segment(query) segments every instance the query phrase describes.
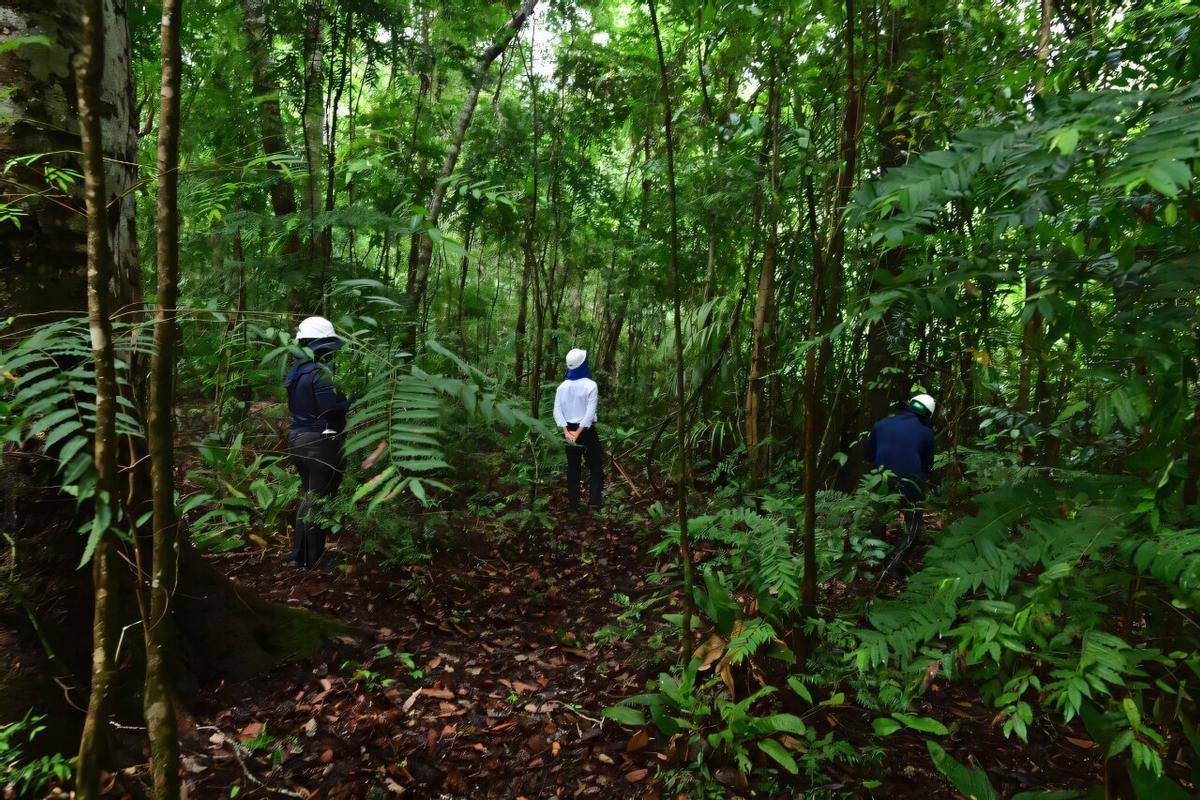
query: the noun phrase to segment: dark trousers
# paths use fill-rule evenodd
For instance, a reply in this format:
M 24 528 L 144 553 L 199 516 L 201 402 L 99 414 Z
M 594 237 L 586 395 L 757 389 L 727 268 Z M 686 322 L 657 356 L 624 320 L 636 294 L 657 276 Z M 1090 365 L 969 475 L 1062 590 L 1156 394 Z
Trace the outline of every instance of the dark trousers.
M 343 474 L 342 436 L 314 432 L 292 431 L 289 435 L 289 452 L 301 478 L 301 501 L 297 510 L 292 558 L 305 568 L 313 568 L 324 552 L 326 539 L 329 532 L 328 525 L 321 519 L 322 509 L 326 499 L 336 494 Z
M 586 460 L 589 472 L 589 506 L 594 510 L 600 509 L 603 484 L 603 450 L 595 426 L 584 429 L 575 444 L 567 443 L 567 484 L 568 508 L 573 511 L 579 510 L 580 501 L 580 485 L 582 474 L 582 461 Z M 573 431 L 578 429 L 578 425 L 573 423 L 567 426 L 568 430 Z
M 925 487 L 921 482 L 907 478 L 891 477 L 889 481 L 889 493 L 901 495 L 901 507 L 904 527 L 900 541 L 896 547 L 886 568 L 885 573 L 908 569 L 907 556 L 919 539 L 923 526 L 923 505 L 925 497 Z M 887 511 L 887 507 L 878 507 L 876 511 L 876 518 L 871 527 L 874 538 L 882 538 L 885 531 L 882 517 Z

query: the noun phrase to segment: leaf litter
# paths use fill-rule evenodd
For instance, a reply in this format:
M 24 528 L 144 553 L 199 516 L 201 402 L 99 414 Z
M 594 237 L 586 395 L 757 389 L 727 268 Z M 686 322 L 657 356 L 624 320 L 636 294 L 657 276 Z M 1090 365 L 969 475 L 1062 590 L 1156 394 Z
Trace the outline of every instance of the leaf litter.
M 642 595 L 646 557 L 634 529 L 591 520 L 584 525 L 544 533 L 513 560 L 457 552 L 417 566 L 360 566 L 332 573 L 292 573 L 283 581 L 269 551 L 222 558 L 222 566 L 240 586 L 271 600 L 329 615 L 351 626 L 310 660 L 288 664 L 255 679 L 222 687 L 196 708 L 197 729 L 219 731 L 185 743 L 185 751 L 208 766 L 188 776 L 190 798 L 295 796 L 339 800 L 370 797 L 507 798 L 657 798 L 656 761 L 646 733 L 634 734 L 600 717 L 602 709 L 639 689 L 650 671 L 640 659 L 645 649 L 638 640 L 595 643 L 589 635 L 610 623 L 620 611 L 613 594 Z

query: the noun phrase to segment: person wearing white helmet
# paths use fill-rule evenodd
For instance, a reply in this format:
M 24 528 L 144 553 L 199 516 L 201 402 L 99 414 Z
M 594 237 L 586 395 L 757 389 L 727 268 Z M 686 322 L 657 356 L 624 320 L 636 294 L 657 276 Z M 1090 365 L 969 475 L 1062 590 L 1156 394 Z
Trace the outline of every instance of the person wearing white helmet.
M 346 344 L 336 333 L 332 324 L 324 317 L 308 317 L 300 323 L 294 340 L 307 352 L 296 358 L 284 381 L 292 420 L 288 440 L 289 452 L 301 478 L 302 494 L 296 517 L 293 549 L 287 561 L 289 565 L 310 569 L 317 565 L 324 553 L 329 528 L 320 518 L 320 506 L 337 492 L 343 475 L 343 433 L 351 401 L 335 386 L 331 357 Z
M 553 415 L 556 423 L 563 430 L 567 443 L 567 485 L 568 507 L 570 511 L 579 511 L 580 502 L 581 462 L 586 459 L 589 472 L 589 508 L 594 512 L 600 509 L 603 484 L 603 449 L 596 430 L 598 403 L 598 386 L 592 378 L 585 349 L 574 348 L 566 354 L 567 375 L 556 391 Z
M 930 424 L 936 409 L 936 402 L 932 396 L 922 393 L 914 396 L 906 403 L 899 403 L 894 414 L 876 422 L 866 442 L 866 455 L 875 467 L 888 475 L 889 493 L 901 495 L 905 531 L 885 572 L 891 572 L 907 567 L 906 557 L 918 540 L 923 524 L 923 506 L 928 481 L 933 469 L 934 437 Z M 877 538 L 882 537 L 884 526 L 878 519 L 871 527 Z

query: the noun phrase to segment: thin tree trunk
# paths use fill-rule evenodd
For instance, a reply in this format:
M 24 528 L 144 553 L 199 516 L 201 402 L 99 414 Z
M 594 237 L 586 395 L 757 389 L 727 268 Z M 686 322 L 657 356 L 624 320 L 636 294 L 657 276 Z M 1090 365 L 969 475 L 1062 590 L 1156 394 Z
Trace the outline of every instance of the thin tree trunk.
M 624 291 L 620 293 L 617 302 L 617 310 L 610 321 L 605 333 L 605 345 L 602 349 L 599 367 L 608 373 L 616 366 L 621 333 L 627 317 L 630 295 L 637 283 L 640 275 L 638 259 L 634 259 L 631 264 L 630 271 Z M 644 235 L 649 223 L 649 207 L 652 188 L 652 183 L 648 175 L 644 175 L 641 184 L 641 200 L 638 233 L 639 241 Z M 643 140 L 644 158 L 648 161 L 650 157 L 650 141 L 647 135 Z
M 474 80 L 466 101 L 457 121 L 447 153 L 430 201 L 427 207 L 427 222 L 430 227 L 436 227 L 439 219 L 439 212 L 460 154 L 484 82 L 491 64 L 505 50 L 532 12 L 538 0 L 525 0 L 523 4 L 508 22 L 478 60 L 473 71 Z M 407 283 L 407 293 L 412 307 L 419 310 L 424 299 L 433 247 L 433 238 L 428 235 L 414 234 L 421 237 L 416 259 L 410 270 Z M 415 348 L 416 331 L 414 327 L 410 332 L 410 345 Z
M 100 775 L 106 750 L 108 721 L 114 675 L 115 615 L 114 535 L 111 530 L 118 522 L 118 476 L 116 422 L 118 390 L 111 319 L 110 288 L 113 266 L 108 227 L 100 109 L 102 76 L 105 65 L 105 20 L 102 0 L 81 0 L 82 39 L 76 63 L 76 82 L 87 222 L 87 301 L 96 380 L 94 450 L 96 477 L 94 508 L 92 567 L 95 597 L 90 695 L 76 769 L 77 796 L 83 800 L 92 800 L 100 795 Z
M 679 239 L 672 124 L 673 116 L 669 80 L 657 14 L 655 0 L 648 1 L 660 72 L 666 153 L 668 202 L 671 216 L 670 241 L 670 268 L 673 296 L 675 351 L 675 368 L 677 407 L 677 430 L 679 454 L 679 472 L 677 490 L 677 518 L 682 577 L 683 613 L 681 636 L 682 658 L 687 661 L 692 651 L 692 620 L 694 612 L 692 556 L 688 528 L 688 492 L 690 464 L 689 459 L 687 413 L 685 409 L 684 350 L 681 319 L 682 313 L 682 288 L 679 270 Z
M 1048 395 L 1048 388 L 1042 385 L 1046 379 L 1046 369 L 1041 359 L 1043 318 L 1039 310 L 1033 310 L 1022 331 L 1021 352 L 1018 378 L 1017 411 L 1031 411 L 1030 402 L 1033 363 L 1038 360 L 1040 366 L 1037 380 L 1039 384 L 1034 397 Z M 1044 89 L 1045 74 L 1048 66 L 1050 36 L 1054 13 L 1053 0 L 1041 0 L 1041 19 L 1037 57 L 1041 71 L 1035 85 L 1035 92 L 1040 95 Z M 1025 283 L 1026 307 L 1035 302 L 1041 286 L 1028 265 Z M 1023 460 L 1027 463 L 1033 459 L 1035 449 L 1028 447 L 1023 449 Z
M 745 407 L 745 437 L 748 460 L 749 487 L 753 492 L 761 484 L 766 456 L 761 444 L 760 427 L 764 388 L 761 376 L 771 370 L 768 340 L 770 336 L 769 324 L 774 303 L 779 211 L 778 192 L 780 137 L 780 107 L 779 76 L 780 60 L 778 52 L 773 52 L 769 90 L 768 110 L 770 151 L 768 169 L 768 235 L 764 250 L 753 324 L 751 353 Z
M 321 185 L 323 136 L 325 127 L 325 105 L 322 98 L 324 57 L 324 0 L 306 0 L 304 10 L 305 20 L 304 43 L 304 94 L 302 116 L 306 171 L 302 203 L 308 229 L 304 280 L 300 282 L 301 291 L 311 287 L 311 294 L 302 298 L 308 313 L 316 313 L 321 306 L 324 293 L 323 269 L 324 233 L 316 229 L 316 217 L 321 207 Z
M 338 120 L 338 111 L 347 82 L 350 69 L 350 53 L 353 40 L 352 31 L 354 17 L 352 11 L 347 11 L 342 28 L 341 65 L 338 77 L 338 83 L 329 106 L 327 117 L 328 131 L 328 145 L 326 149 L 325 192 L 325 212 L 333 212 L 336 202 L 336 188 L 335 175 Z M 332 231 L 328 228 L 321 238 L 323 248 L 322 257 L 323 269 L 332 259 Z
M 545 322 L 545 318 L 547 302 L 543 292 L 542 270 L 545 259 L 545 247 L 541 258 L 533 262 L 531 266 L 534 282 L 533 298 L 535 317 L 535 331 L 531 357 L 532 361 L 529 378 L 530 404 L 530 414 L 535 418 L 540 418 L 540 408 Z
M 270 60 L 271 41 L 262 0 L 241 0 L 247 44 L 247 55 L 250 62 L 253 90 L 257 98 L 258 117 L 263 153 L 269 159 L 265 167 L 274 176 L 269 189 L 272 210 L 277 218 L 285 218 L 296 214 L 297 204 L 293 187 L 283 176 L 283 166 L 271 157 L 289 155 L 280 108 L 278 84 L 272 72 Z M 286 262 L 290 260 L 300 251 L 300 239 L 294 231 L 287 235 L 281 252 Z M 289 299 L 289 308 L 294 314 L 301 311 L 303 299 L 294 289 Z
M 146 651 L 146 668 L 143 703 L 151 751 L 155 800 L 175 800 L 180 796 L 179 747 L 174 693 L 171 684 L 171 668 L 176 659 L 169 606 L 176 582 L 175 567 L 178 557 L 178 526 L 174 498 L 173 419 L 175 350 L 179 260 L 178 186 L 181 64 L 180 39 L 182 0 L 163 0 L 161 34 L 161 88 L 158 148 L 157 247 L 157 285 L 147 431 L 151 462 L 153 521 L 149 615 L 143 622 Z
M 917 25 L 911 22 L 908 13 L 917 14 L 916 9 L 889 7 L 888 45 L 885 68 L 890 88 L 885 94 L 879 121 L 879 168 L 885 171 L 904 164 L 913 133 L 910 113 L 913 91 L 923 76 L 903 62 L 910 37 L 917 33 Z M 882 318 L 871 323 L 866 339 L 866 353 L 862 382 L 864 399 L 857 427 L 864 430 L 885 415 L 897 392 L 903 390 L 898 379 L 884 374 L 888 365 L 906 369 L 905 359 L 893 350 L 892 343 L 903 340 L 899 329 L 903 324 L 900 312 L 893 306 L 887 310 Z M 879 267 L 891 276 L 899 275 L 906 253 L 905 247 L 893 247 L 879 257 Z M 858 457 L 850 460 L 852 477 L 856 480 L 866 469 L 866 458 Z M 876 292 L 882 288 L 880 283 L 872 277 L 869 291 Z
M 531 144 L 531 192 L 529 210 L 526 218 L 525 231 L 522 243 L 523 261 L 523 270 L 520 294 L 520 306 L 516 329 L 516 382 L 519 387 L 524 378 L 525 339 L 527 322 L 530 278 L 537 280 L 535 254 L 536 227 L 539 201 L 539 169 L 538 158 L 540 135 L 538 108 L 538 89 L 536 77 L 532 70 L 531 59 L 524 59 L 530 88 L 531 110 L 533 133 Z M 535 290 L 535 309 L 540 308 L 540 301 Z
M 473 224 L 468 224 L 464 239 L 464 248 L 460 268 L 460 275 L 457 302 L 457 315 L 459 326 L 461 342 L 464 349 L 464 356 L 470 357 L 466 352 L 467 344 L 467 335 L 465 323 L 465 290 L 468 276 L 470 257 L 474 228 Z
M 858 121 L 862 98 L 855 77 L 855 0 L 845 0 L 846 26 L 845 30 L 847 95 L 841 142 L 842 164 L 839 171 L 830 242 L 823 258 L 814 259 L 813 293 L 809 324 L 809 339 L 812 343 L 827 329 L 832 317 L 826 285 L 827 273 L 840 280 L 845 237 L 843 213 L 854 180 L 857 151 Z M 804 411 L 804 517 L 801 542 L 804 564 L 802 584 L 801 623 L 815 616 L 817 601 L 817 569 L 815 555 L 815 497 L 817 488 L 820 418 L 819 402 L 825 367 L 828 359 L 827 342 L 818 347 L 810 346 L 805 356 Z M 795 637 L 804 645 L 800 650 L 800 664 L 806 659 L 808 644 L 806 637 Z
M 515 328 L 514 344 L 515 348 L 514 383 L 519 388 L 524 378 L 525 364 L 525 340 L 527 332 L 529 281 L 532 257 L 529 246 L 523 246 L 522 273 L 519 292 L 519 305 Z

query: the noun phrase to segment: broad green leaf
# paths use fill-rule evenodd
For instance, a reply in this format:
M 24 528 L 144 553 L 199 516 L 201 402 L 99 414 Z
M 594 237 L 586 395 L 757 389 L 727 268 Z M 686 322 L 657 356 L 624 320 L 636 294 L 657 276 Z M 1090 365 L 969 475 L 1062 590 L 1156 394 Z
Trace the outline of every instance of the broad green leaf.
M 646 725 L 646 719 L 643 713 L 637 709 L 631 708 L 625 705 L 615 705 L 604 709 L 601 713 L 601 716 L 614 721 L 622 725 L 638 727 Z
M 794 758 L 781 743 L 773 739 L 764 739 L 757 742 L 758 747 L 792 775 L 798 774 L 799 770 Z

